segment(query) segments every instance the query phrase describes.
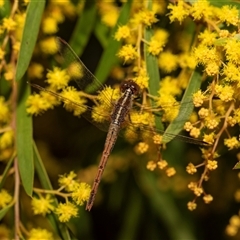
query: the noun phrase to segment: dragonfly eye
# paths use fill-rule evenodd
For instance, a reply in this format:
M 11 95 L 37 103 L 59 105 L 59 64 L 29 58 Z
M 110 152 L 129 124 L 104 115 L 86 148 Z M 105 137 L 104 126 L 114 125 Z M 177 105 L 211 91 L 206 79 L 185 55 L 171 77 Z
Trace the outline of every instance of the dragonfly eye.
M 132 81 L 131 85 L 131 89 L 132 91 L 135 96 L 139 94 L 140 88 L 136 83 Z
M 127 80 L 123 82 L 120 87 L 122 93 L 124 93 L 127 89 L 131 89 L 131 90 L 134 95 L 138 95 L 140 90 L 140 87 L 132 80 Z

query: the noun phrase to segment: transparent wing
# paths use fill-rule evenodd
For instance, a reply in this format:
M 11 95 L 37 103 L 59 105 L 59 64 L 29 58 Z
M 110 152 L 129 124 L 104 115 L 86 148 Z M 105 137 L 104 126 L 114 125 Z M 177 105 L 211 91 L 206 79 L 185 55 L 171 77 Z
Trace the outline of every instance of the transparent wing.
M 130 131 L 135 132 L 144 132 L 141 135 L 147 134 L 149 137 L 149 135 L 154 136 L 152 135 L 158 134 L 162 135 L 165 134 L 170 137 L 173 138 L 178 139 L 185 142 L 202 146 L 207 146 L 209 145 L 205 142 L 201 140 L 186 136 L 182 135 L 177 135 L 169 133 L 165 133 L 164 130 L 160 130 L 153 127 L 149 127 L 145 125 L 141 124 L 136 125 L 132 123 L 128 120 L 126 120 L 126 122 L 125 126 L 129 126 Z M 86 111 L 82 114 L 87 120 L 91 119 L 91 123 L 92 123 L 100 129 L 104 131 L 108 131 L 109 123 L 110 122 L 105 122 L 101 123 L 97 122 L 94 122 L 92 118 L 92 114 L 93 108 L 89 107 L 90 106 L 81 105 L 77 103 L 65 98 L 57 93 L 53 92 L 52 91 L 35 84 L 30 83 L 31 86 L 40 90 L 40 91 L 44 91 L 54 96 L 63 102 L 74 104 L 75 106 L 85 110 Z M 95 114 L 101 115 L 105 118 L 108 118 L 108 115 L 102 115 L 102 114 L 98 112 Z M 124 136 L 124 130 L 125 132 L 124 128 L 120 133 L 121 136 Z
M 80 89 L 87 92 L 87 89 L 92 89 L 100 91 L 104 89 L 104 87 L 100 82 L 87 68 L 67 42 L 60 38 L 55 39 L 57 42 L 59 51 L 63 58 L 63 67 L 66 68 L 70 76 L 77 84 Z M 109 100 L 109 95 L 105 97 Z
M 58 37 L 57 39 L 59 50 L 63 58 L 63 67 L 67 69 L 68 72 L 71 77 L 77 84 L 80 90 L 84 91 L 90 88 L 96 90 L 102 91 L 104 87 L 98 80 L 87 68 L 68 44 L 68 43 Z M 105 119 L 105 121 L 99 122 L 94 121 L 93 114 L 94 108 L 92 107 L 93 103 L 89 103 L 86 105 L 81 105 L 66 98 L 50 90 L 45 89 L 35 84 L 30 84 L 34 87 L 53 95 L 63 102 L 72 104 L 84 110 L 81 116 L 85 117 L 89 121 L 103 131 L 107 131 L 110 123 L 110 112 L 94 112 Z M 200 140 L 189 137 L 182 135 L 175 135 L 170 133 L 166 133 L 162 130 L 156 129 L 153 127 L 149 127 L 145 125 L 133 125 L 130 121 L 126 120 L 125 126 L 129 125 L 130 126 L 137 131 L 139 130 L 147 133 L 164 135 L 163 134 L 167 135 L 171 138 L 176 138 L 181 140 L 187 142 L 200 145 L 206 145 L 206 143 Z M 105 104 L 109 106 L 109 109 L 112 109 L 113 105 L 111 102 L 111 96 L 105 94 Z M 177 103 L 173 105 L 171 104 L 167 106 L 166 102 L 166 106 L 162 106 L 166 109 L 168 107 L 172 110 L 175 108 L 179 108 L 180 105 Z M 186 104 L 186 106 L 191 102 L 191 98 Z M 185 103 L 181 103 L 181 106 Z
M 89 89 L 97 91 L 101 91 L 105 88 L 99 81 L 87 68 L 67 42 L 60 38 L 56 39 L 59 51 L 62 56 L 62 65 L 67 71 L 72 80 L 76 82 L 80 90 L 87 92 Z M 87 106 L 80 106 L 86 109 L 81 115 L 93 124 L 103 131 L 107 131 L 110 123 L 110 113 L 108 112 L 96 113 L 106 120 L 102 122 L 97 122 L 92 118 L 94 109 L 92 106 L 94 104 L 90 101 L 88 101 Z M 106 93 L 102 93 L 105 99 L 105 104 L 110 110 L 112 107 L 111 100 L 111 96 L 107 95 Z M 54 95 L 64 102 L 65 102 L 70 100 L 65 99 L 57 94 Z M 72 104 L 76 104 L 73 101 Z
M 93 108 L 89 106 L 80 104 L 69 99 L 64 97 L 58 93 L 52 91 L 48 89 L 42 87 L 36 84 L 30 83 L 29 83 L 31 86 L 41 91 L 46 92 L 51 95 L 55 97 L 64 103 L 69 104 L 69 103 L 80 109 L 81 109 L 82 114 L 80 115 L 83 116 L 94 125 L 100 129 L 100 130 L 105 131 L 107 132 L 109 127 L 110 121 L 107 120 L 110 119 L 109 114 L 104 114 L 99 112 L 95 112 L 104 119 L 106 119 L 106 121 L 100 122 L 96 122 L 92 117 L 92 113 L 94 112 L 94 108 Z

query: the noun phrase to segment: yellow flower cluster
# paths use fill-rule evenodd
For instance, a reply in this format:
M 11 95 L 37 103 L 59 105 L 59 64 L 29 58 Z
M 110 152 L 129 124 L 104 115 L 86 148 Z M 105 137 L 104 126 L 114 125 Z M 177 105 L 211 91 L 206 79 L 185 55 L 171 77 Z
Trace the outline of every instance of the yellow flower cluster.
M 76 89 L 73 87 L 69 86 L 62 90 L 61 95 L 64 99 L 64 108 L 68 111 L 73 112 L 74 117 L 75 116 L 79 116 L 87 110 L 86 106 L 85 108 L 86 99 L 85 99 L 81 97 L 81 93 Z
M 166 175 L 169 177 L 171 177 L 175 175 L 176 173 L 176 172 L 175 168 L 171 167 L 167 169 L 166 170 Z
M 155 12 L 151 11 L 147 9 L 141 9 L 140 11 L 136 13 L 133 17 L 134 18 L 129 21 L 133 23 L 131 24 L 137 24 L 135 25 L 143 24 L 147 26 L 150 26 L 158 21 L 158 20 L 155 16 Z
M 52 71 L 48 71 L 47 76 L 46 74 L 47 79 L 46 82 L 50 85 L 50 89 L 57 90 L 64 88 L 68 83 L 70 79 L 70 77 L 67 72 L 66 70 L 61 70 L 60 68 L 54 67 Z
M 0 96 L 0 123 L 1 125 L 6 123 L 9 122 L 11 114 L 10 116 L 10 110 L 8 105 L 7 102 L 6 102 L 4 97 Z
M 38 228 L 34 228 L 30 230 L 28 238 L 30 240 L 43 239 L 54 240 L 53 234 L 45 229 Z
M 163 92 L 165 88 L 161 88 L 159 92 L 160 92 L 160 97 L 158 98 L 158 102 L 157 102 L 159 106 L 160 106 L 164 113 L 163 118 L 162 116 L 162 121 L 170 122 L 174 120 L 176 117 L 178 115 L 180 106 L 171 93 L 167 95 L 168 94 L 161 93 Z M 173 92 L 174 90 L 174 84 L 173 86 Z
M 135 148 L 135 152 L 140 155 L 146 153 L 147 152 L 149 147 L 147 143 L 143 142 L 139 142 Z
M 106 26 L 110 27 L 114 27 L 116 24 L 117 20 L 119 16 L 119 10 L 115 4 L 113 3 L 115 2 L 107 1 L 99 1 L 98 5 L 99 9 L 99 12 L 101 16 L 101 20 Z
M 157 165 L 158 164 L 154 161 L 148 161 L 146 168 L 151 171 L 154 171 L 156 169 Z
M 203 199 L 206 204 L 210 203 L 213 199 L 213 198 L 210 194 L 206 194 L 204 191 L 204 189 L 195 182 L 190 182 L 188 186 L 189 189 L 194 193 L 196 197 L 201 197 L 199 196 L 203 195 Z M 192 211 L 196 209 L 197 205 L 195 201 L 195 200 L 193 201 L 188 203 L 187 206 L 190 211 Z
M 236 236 L 239 231 L 240 227 L 240 216 L 238 215 L 233 215 L 230 219 L 225 231 L 226 231 L 227 235 L 232 236 L 232 237 Z
M 196 128 L 197 127 L 192 127 L 190 131 L 190 136 L 194 138 L 198 138 L 200 134 L 200 129 Z
M 181 1 L 178 1 L 177 5 L 170 4 L 168 7 L 171 11 L 170 17 L 169 17 L 171 21 L 172 22 L 176 20 L 180 22 L 181 24 L 182 22 L 189 14 L 189 12 L 188 5 L 185 4 L 183 0 L 179 0 Z
M 153 136 L 153 140 L 154 144 L 159 145 L 162 143 L 162 136 L 161 136 L 158 134 Z
M 98 102 L 97 104 L 93 106 L 92 117 L 93 121 L 96 122 L 100 123 L 109 122 L 109 117 L 111 113 L 113 106 L 112 102 L 113 104 L 120 96 L 120 89 L 114 89 L 108 86 L 101 91 L 99 93 L 97 97 Z
M 158 164 L 159 169 L 163 169 L 167 167 L 168 165 L 167 161 L 165 160 L 161 160 L 157 162 L 157 166 Z
M 138 57 L 137 50 L 133 45 L 129 44 L 128 45 L 124 45 L 119 51 L 117 55 L 119 57 L 123 59 L 124 61 L 124 63 L 130 60 L 133 60 L 137 58 Z
M 202 94 L 201 90 L 197 91 L 197 92 L 193 94 L 193 102 L 195 106 L 195 107 L 199 107 L 203 104 L 205 97 L 203 93 Z
M 13 199 L 11 195 L 4 189 L 3 188 L 0 192 L 0 207 L 1 209 L 6 207 L 12 200 Z
M 190 211 L 192 211 L 196 209 L 197 205 L 195 202 L 188 202 L 187 206 Z
M 145 68 L 141 68 L 136 71 L 137 75 L 137 76 L 133 78 L 134 82 L 136 82 L 140 88 L 141 89 L 146 89 L 148 88 L 149 78 L 147 74 L 147 72 Z
M 189 174 L 193 174 L 197 172 L 197 168 L 191 163 L 190 162 L 186 168 L 186 170 Z
M 78 208 L 72 203 L 68 202 L 66 203 L 60 203 L 57 208 L 56 211 L 57 216 L 58 215 L 60 223 L 61 222 L 68 222 L 71 218 L 72 217 L 77 217 L 78 213 Z
M 215 135 L 213 131 L 212 133 L 208 134 L 204 134 L 203 141 L 209 144 L 210 145 L 212 145 L 213 144 L 215 139 Z
M 39 42 L 39 46 L 41 50 L 44 54 L 47 54 L 52 55 L 57 53 L 58 49 L 58 47 L 55 37 L 48 37 L 44 39 Z
M 52 199 L 50 194 L 47 194 L 45 197 L 40 195 L 40 197 L 38 198 L 33 198 L 31 202 L 32 206 L 33 212 L 35 215 L 40 214 L 44 216 L 54 210 L 54 206 L 52 204 L 54 200 Z
M 237 139 L 235 136 L 229 139 L 224 139 L 224 143 L 229 149 L 230 150 L 235 149 L 233 148 L 238 148 L 240 147 L 240 143 L 238 139 L 237 141 Z
M 86 100 L 82 94 L 73 87 L 67 86 L 71 78 L 67 71 L 68 70 L 61 70 L 60 68 L 54 67 L 52 71 L 48 71 L 47 76 L 46 74 L 47 79 L 46 81 L 49 85 L 48 89 L 44 89 L 40 87 L 35 86 L 42 91 L 38 94 L 30 95 L 26 103 L 28 113 L 33 115 L 37 115 L 42 113 L 49 109 L 53 109 L 55 106 L 59 105 L 61 100 L 64 104 L 64 106 L 67 111 L 72 111 L 75 116 L 79 116 L 87 110 L 87 107 L 85 106 Z
M 174 54 L 168 50 L 169 51 L 165 51 L 160 54 L 158 63 L 161 70 L 167 73 L 169 73 L 177 69 L 179 66 L 180 61 L 179 56 Z
M 130 32 L 131 32 L 129 27 L 125 25 L 126 26 L 123 26 L 119 27 L 116 33 L 115 32 L 115 36 L 114 36 L 117 41 L 120 41 L 121 39 L 125 39 L 129 37 L 130 37 Z
M 41 194 L 42 190 L 40 189 L 35 189 L 35 191 L 38 195 L 38 198 L 34 197 L 31 203 L 34 214 L 37 215 L 39 214 L 44 216 L 49 213 L 54 212 L 58 215 L 60 222 L 68 222 L 72 217 L 76 217 L 78 213 L 77 205 L 82 206 L 88 199 L 90 195 L 90 186 L 85 183 L 80 183 L 75 179 L 77 175 L 72 170 L 69 174 L 65 174 L 59 177 L 59 181 L 60 189 L 56 190 L 43 190 L 47 194 L 44 196 Z M 67 201 L 64 203 L 60 203 L 56 206 L 54 205 L 54 201 L 51 195 L 57 195 L 64 196 Z M 73 201 L 73 202 L 68 201 L 70 195 Z M 62 192 L 65 189 L 66 193 Z
M 219 98 L 220 99 L 224 102 L 228 102 L 232 100 L 233 100 L 233 98 L 234 90 L 232 86 L 224 85 L 226 86 L 220 85 L 216 85 L 215 88 L 216 94 Z
M 212 170 L 214 170 L 218 167 L 217 162 L 216 160 L 208 160 L 207 162 L 207 166 L 206 164 L 207 169 Z
M 202 107 L 198 112 L 199 117 L 203 119 L 209 116 L 209 109 L 205 108 Z
M 160 160 L 156 162 L 157 161 L 148 161 L 146 168 L 151 171 L 153 171 L 157 168 L 161 170 L 164 170 L 167 176 L 167 177 L 171 177 L 175 175 L 176 173 L 176 171 L 174 167 L 167 167 L 168 165 L 167 161 L 162 159 Z

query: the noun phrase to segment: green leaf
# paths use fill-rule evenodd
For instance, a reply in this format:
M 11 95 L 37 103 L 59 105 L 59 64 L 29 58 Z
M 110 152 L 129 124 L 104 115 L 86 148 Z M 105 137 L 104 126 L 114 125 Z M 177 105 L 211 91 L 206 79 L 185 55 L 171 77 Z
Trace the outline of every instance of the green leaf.
M 226 43 L 230 38 L 222 38 L 218 39 L 214 41 L 214 45 L 219 46 L 224 46 Z M 236 40 L 240 41 L 240 34 L 235 34 L 232 38 L 232 39 L 236 39 Z
M 43 188 L 46 189 L 51 190 L 53 189 L 49 178 L 46 170 L 42 161 L 41 157 L 39 153 L 36 145 L 34 141 L 33 143 L 34 159 L 34 160 L 36 171 L 39 179 Z M 68 240 L 72 239 L 68 230 L 65 224 L 59 222 L 56 215 L 53 213 L 47 215 L 49 221 L 53 227 L 56 232 L 62 237 L 62 239 Z M 56 207 L 57 207 L 58 203 L 57 199 L 55 197 L 53 205 Z
M 201 74 L 196 69 L 192 74 L 187 88 L 182 99 L 181 104 L 178 115 L 170 124 L 165 131 L 163 135 L 163 140 L 161 140 L 165 143 L 169 142 L 182 130 L 185 123 L 189 118 L 192 113 L 194 106 L 192 100 L 193 93 L 200 89 L 201 83 Z
M 16 140 L 17 152 L 19 168 L 21 178 L 23 186 L 27 194 L 30 196 L 32 195 L 34 176 L 33 153 L 32 146 L 32 117 L 27 114 L 26 110 L 26 106 L 25 104 L 27 99 L 30 94 L 30 86 L 27 84 L 22 84 L 22 88 L 20 88 L 19 94 L 19 98 L 17 108 L 17 119 Z
M 2 220 L 2 219 L 13 205 L 14 203 L 14 201 L 11 202 L 11 203 L 2 209 L 0 211 L 0 220 Z
M 42 161 L 41 157 L 39 153 L 36 145 L 34 141 L 33 143 L 33 145 L 34 161 L 35 167 L 38 177 L 40 181 L 41 185 L 44 189 L 53 190 L 51 183 L 46 170 Z
M 86 45 L 88 42 L 92 32 L 94 25 L 96 21 L 97 11 L 96 5 L 94 2 L 90 1 L 86 1 L 84 9 L 82 12 L 82 14 L 79 18 L 77 23 L 74 29 L 74 31 L 69 42 L 69 44 L 74 50 L 77 55 L 80 56 L 84 50 Z
M 148 46 L 146 43 L 144 46 L 145 58 L 148 75 L 150 80 L 149 83 L 149 93 L 154 96 L 158 96 L 159 95 L 158 92 L 160 87 L 159 80 L 160 82 L 160 77 L 158 65 L 158 61 L 156 57 L 149 53 L 148 52 Z M 144 36 L 147 41 L 151 41 L 150 40 L 153 34 L 152 29 L 147 29 L 146 31 L 145 29 L 145 34 Z M 154 102 L 151 103 L 154 104 Z
M 144 49 L 145 59 L 147 71 L 149 78 L 149 84 L 148 88 L 149 92 L 152 96 L 158 96 L 158 92 L 160 87 L 159 80 L 160 82 L 160 77 L 157 58 L 149 53 L 148 52 L 148 45 L 146 44 L 144 44 Z M 163 125 L 159 116 L 155 116 L 155 124 L 157 129 L 162 130 L 163 130 Z M 149 28 L 145 30 L 144 37 L 147 40 L 145 41 L 150 41 L 151 37 L 152 37 L 153 33 L 152 29 L 149 29 Z M 151 101 L 152 108 L 156 107 L 153 105 L 155 105 L 154 101 Z
M 229 38 L 220 38 L 222 39 L 218 39 L 214 41 L 214 45 L 217 46 L 224 46 L 226 43 L 228 39 Z
M 20 50 L 17 63 L 16 78 L 17 82 L 18 81 L 22 78 L 26 71 L 29 65 L 32 55 L 36 42 L 38 34 L 42 16 L 45 5 L 45 0 L 40 0 L 42 1 L 30 1 L 27 10 L 26 18 L 21 43 Z
M 220 1 L 214 0 L 210 0 L 209 3 L 214 6 L 221 8 L 222 6 L 227 5 L 236 6 L 238 9 L 240 5 L 237 1 L 231 0 L 226 0 Z M 198 0 L 194 0 L 196 1 Z
M 14 153 L 8 162 L 7 165 L 4 170 L 3 174 L 1 176 L 0 184 L 0 188 L 1 190 L 3 186 L 8 175 L 10 169 L 12 165 L 13 161 L 16 156 L 16 154 Z
M 11 88 L 12 90 L 11 82 L 9 81 L 4 80 L 6 79 L 0 78 L 0 95 L 5 96 L 3 97 L 8 98 L 7 95 L 8 97 L 11 93 Z
M 9 16 L 11 11 L 11 2 L 9 1 L 4 1 L 4 5 L 0 8 L 0 18 L 3 19 L 5 17 Z
M 108 45 L 109 39 L 109 28 L 101 21 L 97 21 L 96 24 L 94 31 L 96 37 L 101 44 L 104 50 Z
M 233 167 L 234 171 L 236 169 L 240 169 L 240 162 L 236 163 L 237 164 Z
M 149 84 L 148 89 L 149 93 L 153 96 L 157 96 L 159 95 L 158 93 L 160 86 L 159 81 L 160 83 L 160 76 L 157 57 L 154 56 L 148 52 L 148 46 L 145 42 L 144 45 L 144 54 L 146 65 L 147 72 L 149 77 Z M 153 29 L 151 28 L 145 28 L 144 35 L 144 39 L 149 42 L 151 39 L 153 35 Z M 163 125 L 161 120 L 159 116 L 155 116 L 155 124 L 157 129 L 162 130 L 163 130 Z M 148 9 L 151 10 L 152 8 L 152 1 L 148 1 Z M 153 100 L 151 100 L 151 104 L 153 109 L 155 106 L 154 107 L 155 104 Z

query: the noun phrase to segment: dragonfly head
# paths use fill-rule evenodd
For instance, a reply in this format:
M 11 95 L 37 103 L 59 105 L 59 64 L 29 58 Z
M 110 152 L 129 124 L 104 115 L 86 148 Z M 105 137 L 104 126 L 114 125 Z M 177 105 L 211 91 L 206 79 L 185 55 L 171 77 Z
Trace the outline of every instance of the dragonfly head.
M 120 87 L 121 92 L 123 93 L 128 89 L 130 89 L 131 90 L 133 95 L 137 96 L 139 94 L 140 88 L 134 81 L 130 79 L 131 80 L 127 80 L 123 81 Z

